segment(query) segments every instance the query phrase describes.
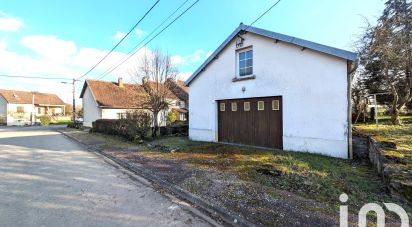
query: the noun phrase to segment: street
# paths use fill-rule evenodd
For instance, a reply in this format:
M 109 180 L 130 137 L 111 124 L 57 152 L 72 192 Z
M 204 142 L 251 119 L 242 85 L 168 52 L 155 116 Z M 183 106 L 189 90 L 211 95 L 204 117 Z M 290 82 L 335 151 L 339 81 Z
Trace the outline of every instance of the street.
M 51 128 L 35 127 L 0 127 L 0 226 L 194 226 L 205 226 L 209 224 L 199 218 L 145 184 L 130 179 L 128 175 L 108 164 L 99 157 L 92 153 L 87 151 Z

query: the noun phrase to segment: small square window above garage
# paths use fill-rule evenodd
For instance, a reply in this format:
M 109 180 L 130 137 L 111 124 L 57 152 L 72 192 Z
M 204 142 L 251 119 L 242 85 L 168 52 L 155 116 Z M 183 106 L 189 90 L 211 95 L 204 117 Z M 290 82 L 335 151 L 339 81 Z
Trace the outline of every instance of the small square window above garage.
M 272 110 L 279 110 L 279 100 L 272 100 Z
M 220 111 L 225 111 L 225 103 L 220 103 Z
M 264 101 L 258 101 L 258 109 L 259 111 L 263 111 L 264 109 Z
M 244 102 L 244 111 L 250 111 L 250 102 Z
M 231 110 L 233 111 L 237 111 L 237 103 L 236 102 L 232 102 L 231 105 Z

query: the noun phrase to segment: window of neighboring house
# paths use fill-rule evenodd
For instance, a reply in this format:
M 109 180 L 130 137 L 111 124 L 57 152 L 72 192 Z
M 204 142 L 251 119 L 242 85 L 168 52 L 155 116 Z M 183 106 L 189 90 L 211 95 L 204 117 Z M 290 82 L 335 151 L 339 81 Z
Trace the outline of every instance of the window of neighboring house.
M 260 111 L 264 110 L 264 101 L 258 101 L 258 111 Z
M 17 113 L 24 113 L 24 106 L 17 106 Z
M 40 107 L 36 108 L 38 109 L 38 114 L 41 114 L 41 108 Z
M 117 113 L 118 117 L 118 119 L 126 119 L 126 113 Z
M 225 103 L 220 103 L 220 111 L 223 111 L 221 112 L 225 111 Z
M 248 76 L 253 74 L 253 50 L 246 50 L 248 51 L 239 52 L 238 55 L 238 68 L 239 72 L 238 72 L 240 77 L 244 76 Z
M 179 120 L 181 121 L 185 121 L 185 114 L 183 113 L 179 113 Z
M 183 101 L 179 101 L 179 108 L 185 108 L 185 102 Z
M 244 102 L 244 111 L 250 111 L 250 102 Z

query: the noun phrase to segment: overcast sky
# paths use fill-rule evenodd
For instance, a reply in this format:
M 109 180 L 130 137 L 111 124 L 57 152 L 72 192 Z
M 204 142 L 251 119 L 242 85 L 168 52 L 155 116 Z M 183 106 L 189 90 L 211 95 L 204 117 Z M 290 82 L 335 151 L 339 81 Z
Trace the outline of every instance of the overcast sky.
M 0 74 L 14 75 L 60 77 L 69 78 L 78 77 L 88 70 L 110 50 L 153 4 L 156 0 L 118 0 L 114 1 L 84 0 L 59 1 L 55 0 L 14 0 L 12 1 L 3 1 L 0 7 Z M 102 79 L 115 81 L 119 75 L 128 79 L 128 72 L 137 62 L 140 54 L 153 48 L 160 48 L 169 53 L 180 72 L 182 78 L 187 78 L 223 41 L 241 22 L 249 24 L 276 1 L 274 0 L 201 0 L 195 6 L 167 30 L 151 42 L 148 46 L 112 73 Z M 283 0 L 253 26 L 348 50 L 353 50 L 353 44 L 361 32 L 365 24 L 365 18 L 374 23 L 384 9 L 384 0 Z M 95 70 L 85 78 L 97 79 L 104 71 L 123 58 L 131 49 L 148 36 L 157 25 L 186 0 L 161 0 L 158 4 L 116 51 Z M 63 84 L 58 80 L 13 79 L 0 77 L 0 89 L 32 90 L 55 93 L 68 103 L 71 99 L 71 87 Z M 183 10 L 196 0 L 188 0 Z M 78 92 L 82 86 L 81 81 L 77 86 Z

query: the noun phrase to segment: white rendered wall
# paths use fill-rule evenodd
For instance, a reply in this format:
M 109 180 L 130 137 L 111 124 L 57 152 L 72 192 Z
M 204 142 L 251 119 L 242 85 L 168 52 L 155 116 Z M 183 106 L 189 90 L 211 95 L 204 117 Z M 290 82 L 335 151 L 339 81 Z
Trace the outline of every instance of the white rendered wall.
M 31 123 L 31 114 L 33 109 L 33 105 L 31 104 L 7 104 L 7 124 L 8 126 L 12 126 L 16 125 L 17 126 L 26 125 L 30 125 Z M 17 107 L 21 107 L 25 108 L 23 113 L 18 113 L 17 111 Z
M 235 82 L 231 80 L 236 76 L 236 51 L 234 40 L 219 54 L 217 59 L 211 62 L 190 85 L 189 93 L 190 97 L 189 102 L 190 110 L 189 135 L 192 140 L 217 141 L 217 109 L 216 100 L 240 98 L 271 96 L 283 96 L 283 150 L 306 151 L 344 158 L 348 158 L 347 85 L 347 64 L 346 60 L 307 49 L 303 51 L 297 46 L 281 42 L 276 43 L 271 39 L 248 33 L 244 37 L 244 47 L 253 46 L 253 69 L 256 79 Z M 243 93 L 242 87 L 246 89 Z
M 83 125 L 87 127 L 92 127 L 92 122 L 98 119 L 102 119 L 102 112 L 100 108 L 98 106 L 89 88 L 90 87 L 87 87 L 84 94 L 82 99 L 83 111 Z

